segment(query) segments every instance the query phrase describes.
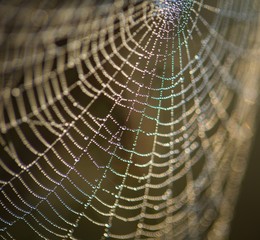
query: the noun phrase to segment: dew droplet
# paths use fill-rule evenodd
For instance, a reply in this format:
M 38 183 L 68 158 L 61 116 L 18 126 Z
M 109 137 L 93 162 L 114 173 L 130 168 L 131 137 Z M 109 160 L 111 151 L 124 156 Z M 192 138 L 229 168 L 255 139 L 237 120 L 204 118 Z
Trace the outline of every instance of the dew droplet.
M 107 228 L 110 228 L 111 226 L 111 225 L 107 223 L 108 224 L 105 224 L 106 229 Z
M 155 205 L 154 206 L 154 210 L 157 210 L 155 211 L 159 210 L 159 206 Z
M 195 55 L 195 59 L 198 60 L 201 58 L 197 55 Z
M 143 228 L 143 224 L 142 223 L 138 223 L 137 227 L 139 228 Z

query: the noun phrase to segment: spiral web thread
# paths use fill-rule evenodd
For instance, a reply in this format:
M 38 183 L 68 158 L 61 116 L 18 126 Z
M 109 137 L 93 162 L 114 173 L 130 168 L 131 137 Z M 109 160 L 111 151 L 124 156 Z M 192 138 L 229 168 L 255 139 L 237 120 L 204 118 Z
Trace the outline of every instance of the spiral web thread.
M 258 85 L 259 29 L 258 20 L 259 0 L 225 0 L 160 0 L 150 1 L 128 0 L 105 1 L 49 1 L 0 1 L 1 20 L 0 91 L 0 184 L 0 239 L 203 239 L 224 239 L 227 234 L 238 189 L 246 164 L 246 158 L 254 123 Z

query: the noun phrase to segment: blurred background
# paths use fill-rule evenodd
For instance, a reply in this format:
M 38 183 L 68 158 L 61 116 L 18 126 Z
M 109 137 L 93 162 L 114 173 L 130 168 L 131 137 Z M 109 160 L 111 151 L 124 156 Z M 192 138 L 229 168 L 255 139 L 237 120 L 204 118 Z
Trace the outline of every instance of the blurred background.
M 237 204 L 234 215 L 234 218 L 231 225 L 230 240 L 256 240 L 260 239 L 260 144 L 260 117 L 258 113 L 258 118 L 255 139 L 253 143 L 247 170 L 243 181 L 242 182 L 241 189 Z

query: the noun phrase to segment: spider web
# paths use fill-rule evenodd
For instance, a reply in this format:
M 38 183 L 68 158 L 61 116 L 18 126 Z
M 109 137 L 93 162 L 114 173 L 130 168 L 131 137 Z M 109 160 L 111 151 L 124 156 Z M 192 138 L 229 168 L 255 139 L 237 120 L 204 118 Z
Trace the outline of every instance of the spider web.
M 246 157 L 252 135 L 258 88 L 259 29 L 258 20 L 259 0 L 219 0 L 156 0 L 152 1 L 126 0 L 105 1 L 25 1 L 0 1 L 1 20 L 0 91 L 0 184 L 0 239 L 203 239 L 223 239 L 227 235 L 234 205 L 246 164 Z

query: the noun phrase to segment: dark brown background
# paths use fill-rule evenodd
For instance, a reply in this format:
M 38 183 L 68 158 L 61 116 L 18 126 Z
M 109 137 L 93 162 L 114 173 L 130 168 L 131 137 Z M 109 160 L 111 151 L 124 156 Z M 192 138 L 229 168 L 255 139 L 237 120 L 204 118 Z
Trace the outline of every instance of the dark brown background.
M 231 225 L 231 229 L 230 240 L 260 240 L 260 143 L 260 115 L 258 115 L 257 127 L 256 132 L 255 139 L 252 145 L 252 150 L 250 154 L 250 159 L 246 173 L 243 181 L 241 187 L 241 191 L 238 200 L 233 221 Z

